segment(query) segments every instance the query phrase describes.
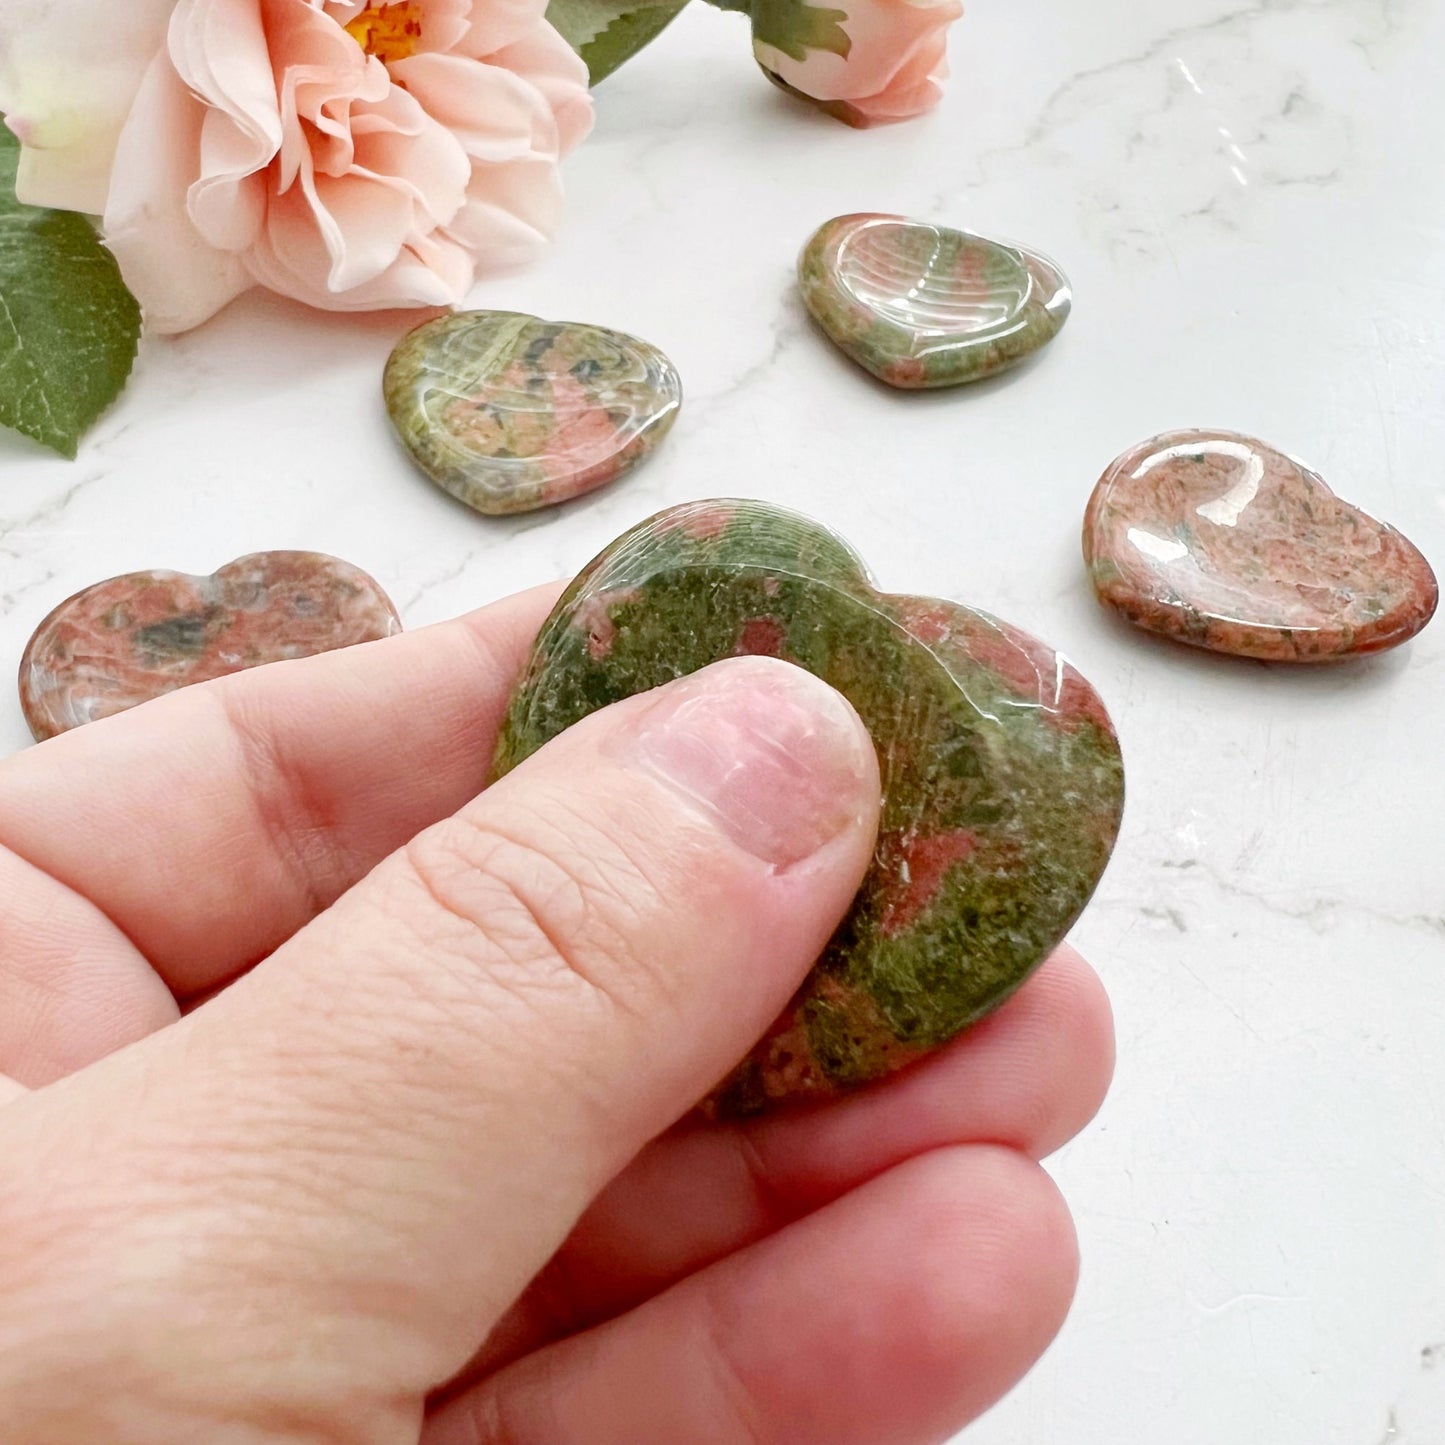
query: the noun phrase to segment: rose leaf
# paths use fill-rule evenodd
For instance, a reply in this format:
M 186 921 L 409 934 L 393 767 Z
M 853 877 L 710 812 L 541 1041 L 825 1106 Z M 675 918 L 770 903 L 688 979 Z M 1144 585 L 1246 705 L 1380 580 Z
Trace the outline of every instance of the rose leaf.
M 684 7 L 688 0 L 550 0 L 546 17 L 587 63 L 592 84 L 598 83 L 658 35 Z
M 751 9 L 754 39 L 775 48 L 796 61 L 805 61 L 810 50 L 822 50 L 844 58 L 850 53 L 851 40 L 841 23 L 848 18 L 847 11 L 804 4 L 796 0 L 752 0 Z
M 67 457 L 75 457 L 80 437 L 121 391 L 133 367 L 141 326 L 140 307 L 123 283 L 115 258 L 103 247 L 90 221 L 81 215 L 21 205 L 14 195 L 20 143 L 0 124 L 0 421 Z

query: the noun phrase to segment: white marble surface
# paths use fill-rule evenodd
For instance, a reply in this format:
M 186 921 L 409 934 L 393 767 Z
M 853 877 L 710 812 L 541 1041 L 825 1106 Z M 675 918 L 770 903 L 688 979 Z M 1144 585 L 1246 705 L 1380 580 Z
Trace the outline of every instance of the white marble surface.
M 181 342 L 148 344 L 134 385 L 69 465 L 0 436 L 0 668 L 13 669 L 32 628 L 55 602 L 99 577 L 156 564 L 201 572 L 254 548 L 305 547 L 336 552 L 374 572 L 415 626 L 576 567 L 616 533 L 663 504 L 713 494 L 757 494 L 821 515 L 861 545 L 887 586 L 961 597 L 1008 616 L 1065 649 L 1106 696 L 1124 739 L 1131 798 L 1117 858 L 1075 937 L 1108 979 L 1119 1015 L 1119 1080 L 1102 1117 L 1054 1165 L 1080 1221 L 1086 1266 L 1073 1319 L 1035 1376 L 966 1437 L 976 1445 L 1443 1445 L 1445 1436 L 1445 622 L 1396 655 L 1330 671 L 1291 672 L 1171 650 L 1113 624 L 1091 602 L 1078 555 L 1078 521 L 1095 476 L 1119 449 L 1166 427 L 1218 424 L 1257 433 L 1312 460 L 1344 495 L 1393 521 L 1445 565 L 1445 7 L 1436 0 L 1096 0 L 977 0 L 954 39 L 955 79 L 943 109 L 925 122 L 860 135 L 792 107 L 753 72 L 740 20 L 698 8 L 599 93 L 599 130 L 570 166 L 570 215 L 560 244 L 532 271 L 478 289 L 479 302 L 611 324 L 648 336 L 675 357 L 690 393 L 678 430 L 643 472 L 563 512 L 500 523 L 471 515 L 412 473 L 388 437 L 377 380 L 398 321 L 327 319 L 253 299 Z M 905 211 L 1028 240 L 1063 261 L 1076 286 L 1076 315 L 1045 357 L 1013 376 L 953 394 L 905 397 L 875 386 L 812 334 L 789 287 L 795 249 L 818 221 L 855 208 Z M 0 707 L 0 750 L 27 742 L 17 704 Z

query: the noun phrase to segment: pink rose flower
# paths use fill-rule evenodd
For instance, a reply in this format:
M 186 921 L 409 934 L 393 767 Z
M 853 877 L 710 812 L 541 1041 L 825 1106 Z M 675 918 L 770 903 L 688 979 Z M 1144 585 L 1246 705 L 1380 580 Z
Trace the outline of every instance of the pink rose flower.
M 463 299 L 481 269 L 510 265 L 529 256 L 552 234 L 560 209 L 559 161 L 588 133 L 592 113 L 585 65 L 545 19 L 543 0 L 110 0 L 3 0 L 3 5 L 69 11 L 71 50 L 87 53 L 108 11 L 164 19 L 159 44 L 127 95 L 124 72 L 113 70 L 102 111 L 57 102 L 19 57 L 0 65 L 0 105 L 22 142 L 22 199 L 102 211 L 105 237 L 154 329 L 173 333 L 197 325 L 253 284 L 329 310 L 448 305 Z M 65 32 L 53 26 L 57 73 L 63 73 Z M 0 20 L 0 57 L 9 53 L 9 17 Z
M 958 0 L 818 0 L 818 6 L 798 7 L 793 0 L 767 5 L 768 20 L 778 33 L 759 32 L 759 9 L 755 6 L 754 53 L 765 74 L 783 89 L 811 101 L 831 115 L 861 128 L 908 118 L 930 111 L 938 103 L 947 72 L 946 49 L 948 27 L 964 13 Z M 815 11 L 818 17 L 830 17 L 837 24 L 815 21 L 807 33 L 785 17 Z

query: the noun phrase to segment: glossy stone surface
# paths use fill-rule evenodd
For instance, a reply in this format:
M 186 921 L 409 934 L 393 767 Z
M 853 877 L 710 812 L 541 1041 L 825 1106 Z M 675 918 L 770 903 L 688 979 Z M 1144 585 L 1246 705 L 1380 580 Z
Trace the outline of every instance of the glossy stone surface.
M 1054 264 L 1041 255 L 966 232 L 892 215 L 856 214 L 835 218 L 817 230 L 799 259 L 799 279 L 805 305 L 823 330 L 848 356 L 884 382 L 902 389 L 945 387 L 974 381 L 1010 368 L 1054 338 L 1069 315 L 1072 295 L 1066 278 Z
M 1338 498 L 1314 470 L 1256 439 L 1229 431 L 1183 430 L 1152 437 L 1123 454 L 1103 474 L 1087 506 L 1082 549 L 1099 600 L 1145 630 L 1212 651 L 1274 661 L 1326 661 L 1379 651 L 1409 640 L 1428 622 L 1438 604 L 1438 584 L 1424 556 L 1400 533 Z
M 395 609 L 379 585 L 364 572 L 336 558 L 312 552 L 274 551 L 247 555 L 205 578 L 167 571 L 138 572 L 109 579 L 72 596 L 49 614 L 30 640 L 20 668 L 20 700 L 33 735 L 40 740 L 127 709 L 173 690 L 274 661 L 302 657 L 392 635 L 402 630 Z
M 550 322 L 520 313 L 481 311 L 448 315 L 416 327 L 394 349 L 384 373 L 384 395 L 394 429 L 422 471 L 443 489 L 480 513 L 498 515 L 534 510 L 588 493 L 623 475 L 650 453 L 673 425 L 681 404 L 681 382 L 671 362 L 651 344 L 598 326 Z
M 542 630 L 505 722 L 494 770 L 501 775 L 592 710 L 737 654 L 785 657 L 828 680 L 852 701 L 877 743 L 885 793 L 876 858 L 851 911 L 789 1008 L 711 1102 L 720 1115 L 746 1115 L 799 1095 L 823 1095 L 883 1075 L 937 1047 L 1005 999 L 1063 936 L 1093 891 L 1113 847 L 1123 802 L 1122 763 L 1112 726 L 1093 688 L 1053 651 L 1009 625 L 951 601 L 879 594 L 849 546 L 816 522 L 761 503 L 724 500 L 689 504 L 660 514 L 614 542 L 575 579 Z

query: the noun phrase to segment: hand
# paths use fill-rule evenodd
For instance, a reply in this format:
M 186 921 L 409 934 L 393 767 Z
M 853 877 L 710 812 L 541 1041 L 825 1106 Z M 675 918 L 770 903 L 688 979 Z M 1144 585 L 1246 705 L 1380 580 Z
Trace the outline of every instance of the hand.
M 552 594 L 546 591 L 428 630 L 183 691 L 0 763 L 0 1419 L 4 1445 L 914 1445 L 944 1439 L 1013 1385 L 1057 1330 L 1075 1282 L 1075 1245 L 1066 1209 L 1036 1162 L 1092 1116 L 1111 1070 L 1110 1017 L 1096 978 L 1062 948 L 1006 1007 L 929 1062 L 855 1097 L 733 1128 L 678 1119 L 747 1051 L 819 953 L 864 873 L 876 827 L 877 767 L 861 723 L 835 692 L 786 663 L 741 658 L 592 716 L 479 797 L 505 699 Z

